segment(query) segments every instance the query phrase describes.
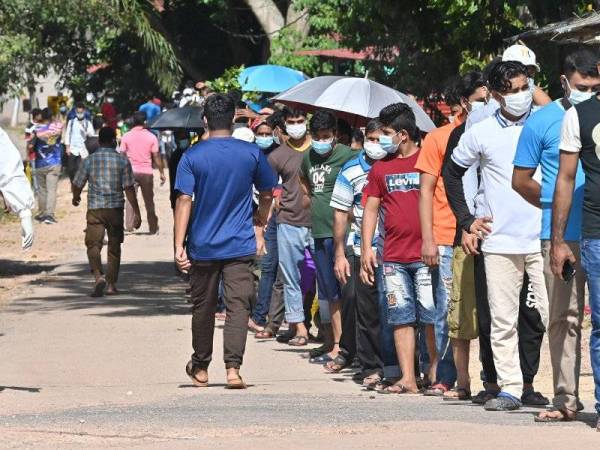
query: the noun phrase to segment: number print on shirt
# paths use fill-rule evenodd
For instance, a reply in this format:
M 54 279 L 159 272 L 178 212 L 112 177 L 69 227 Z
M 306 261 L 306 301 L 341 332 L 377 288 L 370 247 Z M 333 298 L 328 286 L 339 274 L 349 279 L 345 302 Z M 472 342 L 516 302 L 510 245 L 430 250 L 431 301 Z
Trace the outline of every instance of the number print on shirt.
M 319 164 L 319 165 L 312 166 L 310 170 L 313 193 L 323 192 L 325 184 L 326 179 L 326 175 L 330 173 L 332 169 L 330 165 Z
M 415 172 L 411 173 L 394 174 L 386 175 L 385 179 L 388 193 L 399 192 L 406 192 L 414 190 L 419 190 L 420 186 L 419 178 L 419 174 Z

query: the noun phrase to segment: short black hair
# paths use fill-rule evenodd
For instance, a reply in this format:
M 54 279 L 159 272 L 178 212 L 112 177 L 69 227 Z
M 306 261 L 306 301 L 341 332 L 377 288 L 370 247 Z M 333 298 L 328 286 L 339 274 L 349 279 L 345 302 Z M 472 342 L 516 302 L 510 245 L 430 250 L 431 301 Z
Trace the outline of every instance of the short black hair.
M 31 116 L 34 117 L 40 115 L 41 115 L 42 111 L 40 108 L 33 108 L 31 111 Z
M 476 90 L 482 87 L 486 87 L 486 84 L 483 73 L 480 71 L 470 71 L 465 74 L 458 80 L 457 85 L 457 89 L 458 93 L 461 97 L 466 99 L 475 93 Z
M 523 76 L 528 77 L 528 70 L 526 66 L 520 62 L 514 61 L 504 61 L 497 64 L 490 73 L 489 78 L 489 85 L 492 90 L 499 92 L 505 92 L 511 89 L 511 80 L 522 75 Z
M 598 77 L 599 74 L 597 66 L 600 60 L 598 53 L 588 48 L 583 48 L 569 54 L 565 59 L 563 63 L 563 74 L 568 77 L 572 77 L 573 73 L 577 72 L 586 77 Z
M 500 63 L 502 62 L 502 57 L 498 56 L 497 56 L 484 67 L 482 71 L 485 82 L 488 83 L 489 81 L 490 74 L 495 67 Z
M 307 113 L 299 109 L 290 107 L 285 107 L 283 111 L 284 115 L 284 121 L 288 119 L 288 118 L 307 117 Z
M 460 105 L 461 97 L 459 93 L 458 79 L 456 79 L 444 89 L 444 99 L 445 103 L 449 106 Z
M 284 112 L 282 111 L 276 110 L 275 112 L 266 118 L 266 123 L 274 130 L 277 126 L 278 127 L 283 131 L 285 131 L 285 125 Z
M 398 102 L 387 106 L 380 111 L 378 119 L 383 126 L 390 127 L 397 131 L 406 130 L 411 140 L 418 142 L 420 138 L 419 130 L 416 124 L 415 114 L 407 104 Z
M 43 120 L 48 120 L 52 119 L 53 114 L 50 108 L 45 108 L 41 110 L 42 121 Z
M 98 142 L 100 146 L 107 147 L 114 147 L 116 142 L 116 133 L 114 129 L 107 126 L 103 126 L 99 131 L 98 138 Z
M 102 115 L 95 115 L 92 120 L 92 124 L 95 130 L 96 129 L 97 130 L 103 127 L 105 123 L 104 119 Z
M 351 138 L 352 136 L 352 141 L 358 142 L 362 144 L 363 142 L 364 144 L 364 133 L 359 129 L 361 128 L 356 128 L 353 132 Z
M 382 123 L 377 119 L 371 119 L 367 124 L 365 130 L 365 134 L 369 134 L 382 128 Z
M 75 108 L 85 109 L 85 105 L 84 102 L 80 101 L 79 101 L 75 103 Z
M 215 94 L 207 98 L 204 107 L 204 115 L 207 121 L 209 130 L 218 130 L 231 129 L 235 112 L 235 104 L 231 96 L 223 94 Z
M 346 135 L 350 137 L 352 137 L 352 128 L 346 120 L 339 118 L 337 120 L 337 127 L 338 135 Z
M 147 117 L 146 113 L 142 111 L 136 111 L 133 115 L 133 125 L 136 126 L 142 126 L 145 124 Z
M 313 115 L 310 121 L 310 128 L 311 134 L 315 135 L 318 131 L 323 130 L 330 129 L 336 131 L 336 126 L 337 124 L 336 119 L 333 113 L 329 111 L 323 110 L 317 110 Z

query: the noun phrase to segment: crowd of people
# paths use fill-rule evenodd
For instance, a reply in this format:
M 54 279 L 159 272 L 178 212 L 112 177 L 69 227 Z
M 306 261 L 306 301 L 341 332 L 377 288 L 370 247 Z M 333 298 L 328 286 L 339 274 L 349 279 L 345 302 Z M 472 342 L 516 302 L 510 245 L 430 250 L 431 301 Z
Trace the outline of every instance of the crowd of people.
M 322 345 L 307 350 L 309 363 L 321 365 L 328 374 L 356 367 L 355 380 L 365 388 L 387 394 L 437 396 L 445 400 L 474 402 L 489 411 L 514 411 L 526 405 L 548 408 L 535 417 L 538 422 L 572 421 L 583 408 L 579 395 L 582 326 L 586 297 L 591 310 L 590 354 L 595 384 L 596 409 L 600 415 L 600 124 L 600 56 L 588 48 L 566 55 L 559 79 L 565 95 L 554 101 L 532 81 L 539 68 L 532 50 L 517 44 L 483 70 L 468 72 L 450 83 L 444 97 L 452 112 L 452 121 L 425 135 L 418 129 L 412 108 L 403 103 L 389 104 L 364 126 L 353 129 L 333 111 L 317 110 L 311 114 L 299 108 L 274 104 L 255 112 L 240 108 L 239 95 L 210 93 L 202 97 L 206 132 L 199 134 L 177 129 L 169 165 L 174 221 L 174 250 L 177 269 L 189 277 L 192 312 L 192 356 L 185 370 L 196 386 L 208 386 L 215 319 L 224 319 L 224 356 L 228 389 L 247 388 L 240 374 L 249 328 L 257 339 L 275 339 L 284 346 L 305 347 L 318 340 Z M 148 119 L 160 113 L 152 99 L 133 115 L 133 128 L 119 139 L 111 125 L 99 128 L 97 149 L 88 157 L 84 144 L 92 129 L 86 123 L 85 108 L 77 106 L 65 130 L 56 127 L 43 111 L 33 135 L 46 150 L 63 131 L 72 177 L 73 204 L 78 206 L 84 185 L 88 183 L 86 246 L 95 281 L 94 295 L 115 294 L 124 232 L 139 228 L 142 222 L 135 189 L 141 186 L 151 235 L 159 231 L 152 195 L 154 168 L 166 182 L 157 134 L 145 127 Z M 39 220 L 53 224 L 58 157 L 48 156 L 36 168 L 39 190 Z M 551 401 L 535 389 L 543 338 L 548 333 L 555 396 Z M 475 394 L 469 370 L 471 340 L 478 339 L 482 389 Z M 108 236 L 108 268 L 104 277 L 100 257 L 105 232 Z M 187 105 L 194 94 L 185 92 Z

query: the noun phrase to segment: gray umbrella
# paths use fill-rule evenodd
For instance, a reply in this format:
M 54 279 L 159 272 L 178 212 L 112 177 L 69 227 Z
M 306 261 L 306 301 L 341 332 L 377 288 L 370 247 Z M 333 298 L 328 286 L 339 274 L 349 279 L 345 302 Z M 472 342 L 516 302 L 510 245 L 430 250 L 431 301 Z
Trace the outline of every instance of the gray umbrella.
M 288 90 L 274 97 L 273 100 L 309 111 L 322 108 L 340 112 L 338 115 L 355 124 L 363 124 L 369 119 L 377 117 L 381 109 L 393 103 L 405 103 L 414 111 L 416 123 L 420 130 L 428 132 L 436 128 L 434 123 L 421 107 L 409 96 L 374 81 L 364 78 L 337 76 L 323 76 L 307 80 Z
M 205 129 L 205 123 L 203 117 L 203 108 L 198 106 L 183 106 L 185 107 L 171 109 L 166 111 L 161 114 L 148 125 L 149 128 L 157 130 L 173 130 L 178 129 L 195 130 Z

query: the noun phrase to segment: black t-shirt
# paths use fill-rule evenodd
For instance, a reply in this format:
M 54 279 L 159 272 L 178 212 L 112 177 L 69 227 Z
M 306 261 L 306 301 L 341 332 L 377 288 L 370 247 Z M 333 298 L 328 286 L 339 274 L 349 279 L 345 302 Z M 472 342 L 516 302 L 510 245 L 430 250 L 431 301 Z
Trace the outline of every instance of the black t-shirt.
M 445 153 L 442 168 L 442 172 L 451 159 L 452 154 L 455 148 L 457 147 L 461 137 L 464 133 L 466 129 L 466 121 L 454 129 L 450 134 Z M 462 230 L 459 223 L 458 218 L 457 221 L 456 232 L 454 240 L 454 246 L 460 246 L 461 242 Z M 468 213 L 468 206 L 467 211 Z
M 585 176 L 584 195 L 582 219 L 582 237 L 590 239 L 600 239 L 600 101 L 596 95 L 589 100 L 573 106 L 576 110 L 579 121 L 581 145 L 580 158 Z

